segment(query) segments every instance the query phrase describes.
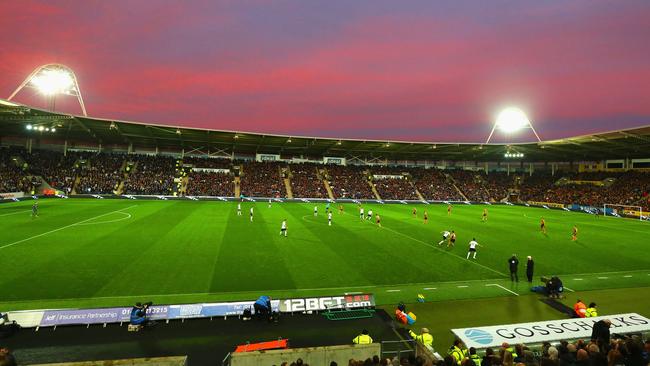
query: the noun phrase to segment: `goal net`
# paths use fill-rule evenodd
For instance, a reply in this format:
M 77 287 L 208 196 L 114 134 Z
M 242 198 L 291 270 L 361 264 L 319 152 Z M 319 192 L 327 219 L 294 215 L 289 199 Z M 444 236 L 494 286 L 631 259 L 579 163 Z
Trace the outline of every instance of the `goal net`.
M 646 220 L 648 213 L 643 211 L 641 206 L 626 205 L 612 204 L 604 204 L 603 209 L 603 215 L 605 216 L 622 217 L 633 218 L 641 220 Z

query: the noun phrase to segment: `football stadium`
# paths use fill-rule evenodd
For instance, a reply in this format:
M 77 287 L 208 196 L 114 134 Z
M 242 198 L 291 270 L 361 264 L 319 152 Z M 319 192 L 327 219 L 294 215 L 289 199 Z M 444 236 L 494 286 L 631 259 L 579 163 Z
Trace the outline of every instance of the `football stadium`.
M 103 86 L 82 83 L 83 76 L 65 64 L 45 63 L 32 69 L 8 98 L 0 99 L 0 240 L 2 296 L 0 300 L 0 365 L 338 365 L 557 366 L 648 365 L 650 337 L 650 125 L 620 126 L 613 121 L 596 133 L 589 129 L 559 138 L 543 139 L 544 131 L 518 107 L 503 108 L 489 124 L 487 139 L 474 142 L 421 139 L 325 137 L 157 122 L 155 117 L 136 120 L 92 116 L 93 104 L 81 94 Z M 73 112 L 56 105 L 72 99 Z

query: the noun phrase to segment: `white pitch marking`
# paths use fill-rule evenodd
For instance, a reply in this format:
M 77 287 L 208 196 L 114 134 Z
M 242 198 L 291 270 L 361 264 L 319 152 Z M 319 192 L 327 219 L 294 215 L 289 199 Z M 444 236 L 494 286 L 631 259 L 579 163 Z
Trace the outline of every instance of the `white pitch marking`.
M 610 277 L 596 277 L 599 279 L 607 279 Z
M 113 211 L 84 220 L 55 229 L 36 235 L 5 245 L 0 247 L 0 250 L 29 240 L 43 236 L 71 227 L 82 224 L 95 219 L 109 215 L 114 213 L 123 211 L 138 206 L 134 205 L 129 207 L 118 210 Z
M 487 284 L 484 286 L 495 286 L 500 288 L 517 296 L 521 296 L 519 294 L 515 292 L 510 290 L 505 287 L 498 284 Z
M 622 277 L 626 278 L 630 278 L 634 276 L 631 275 L 626 275 Z
M 402 290 L 388 290 L 385 292 L 399 292 Z
M 576 278 L 572 280 L 576 281 L 581 281 L 584 279 L 580 278 Z
M 563 287 L 571 292 L 576 292 L 574 290 L 565 286 Z
M 348 295 L 362 294 L 362 292 L 347 292 L 343 294 Z
M 457 288 L 466 288 L 470 286 L 464 285 L 458 285 Z
M 131 214 L 130 214 L 123 212 L 117 212 L 119 213 L 126 216 L 123 216 L 122 218 L 105 221 L 93 222 L 91 222 L 80 224 L 77 225 L 93 225 L 104 224 L 122 221 L 130 219 L 132 217 Z
M 438 288 L 434 287 L 425 287 L 424 290 L 435 290 Z
M 21 211 L 13 212 L 11 213 L 1 214 L 0 217 L 4 216 L 8 216 L 17 214 L 31 212 L 31 210 L 25 210 Z

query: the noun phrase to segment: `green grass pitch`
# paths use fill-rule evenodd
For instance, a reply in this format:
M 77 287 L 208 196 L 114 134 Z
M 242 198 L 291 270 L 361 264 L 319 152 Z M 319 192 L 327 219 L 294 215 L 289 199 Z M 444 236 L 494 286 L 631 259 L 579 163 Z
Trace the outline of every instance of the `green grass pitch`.
M 177 303 L 253 299 L 262 293 L 277 297 L 328 295 L 356 292 L 375 292 L 378 303 L 414 302 L 418 293 L 424 293 L 428 301 L 529 294 L 529 287 L 525 280 L 525 256 L 534 256 L 536 284 L 542 275 L 559 274 L 570 291 L 650 286 L 650 223 L 626 219 L 595 217 L 587 214 L 516 206 L 456 204 L 450 217 L 445 205 L 363 204 L 382 216 L 383 227 L 359 219 L 357 205 L 344 203 L 344 213 L 340 215 L 334 203 L 333 225 L 328 227 L 324 204 L 292 203 L 243 202 L 241 216 L 236 215 L 236 202 L 70 199 L 39 200 L 39 217 L 31 218 L 31 201 L 0 205 L 0 280 L 3 290 L 0 306 L 3 310 L 43 308 L 123 305 L 150 299 L 158 303 Z M 455 230 L 459 236 L 456 246 L 450 249 L 436 246 L 443 230 Z M 507 260 L 514 252 L 520 257 L 519 283 L 510 283 Z M 467 242 L 475 237 L 480 244 L 476 260 L 466 260 Z M 288 223 L 288 238 L 280 237 L 280 224 L 284 218 Z M 539 232 L 540 217 L 547 219 L 548 236 Z M 579 228 L 579 241 L 571 242 L 571 229 L 574 224 Z M 490 220 L 481 222 L 481 212 L 487 206 Z M 254 222 L 250 223 L 248 213 L 251 206 L 255 208 Z M 425 225 L 421 216 L 426 209 L 430 221 Z M 319 217 L 313 217 L 313 205 L 319 206 Z M 417 206 L 418 218 L 410 213 Z

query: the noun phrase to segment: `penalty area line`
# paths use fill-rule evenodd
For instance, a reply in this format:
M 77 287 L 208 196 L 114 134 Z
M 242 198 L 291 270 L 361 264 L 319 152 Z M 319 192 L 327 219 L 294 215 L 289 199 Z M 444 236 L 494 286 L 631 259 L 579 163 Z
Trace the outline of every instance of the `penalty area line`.
M 138 206 L 134 205 L 122 209 L 113 211 L 100 215 L 87 219 L 71 224 L 39 234 L 21 240 L 1 246 L 0 245 L 0 250 L 9 247 L 40 237 L 69 228 L 74 226 L 81 225 L 92 220 L 129 209 Z

